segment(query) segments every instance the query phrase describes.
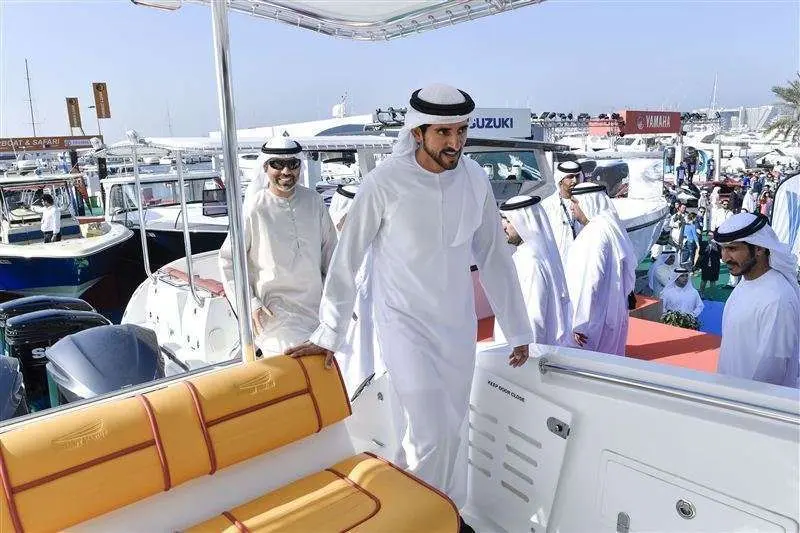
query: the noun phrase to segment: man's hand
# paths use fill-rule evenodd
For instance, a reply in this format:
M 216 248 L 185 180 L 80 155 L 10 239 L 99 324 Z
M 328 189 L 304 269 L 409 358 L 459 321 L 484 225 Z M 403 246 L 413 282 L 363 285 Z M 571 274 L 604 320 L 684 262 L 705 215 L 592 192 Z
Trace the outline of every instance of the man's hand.
M 586 343 L 588 341 L 588 337 L 584 334 L 579 332 L 573 332 L 573 337 L 578 346 L 583 347 Z
M 588 225 L 589 221 L 585 214 L 582 210 L 578 201 L 574 196 L 571 196 L 573 215 L 578 222 L 584 226 Z
M 259 307 L 252 315 L 252 323 L 254 332 L 256 336 L 260 335 L 264 329 L 264 324 L 267 322 L 268 318 L 273 316 L 273 313 L 267 309 L 263 307 Z
M 334 357 L 334 352 L 317 345 L 309 341 L 305 341 L 305 342 L 297 346 L 287 349 L 283 354 L 293 357 L 300 357 L 308 355 L 325 355 L 325 368 L 329 369 L 333 367 Z
M 517 346 L 514 348 L 512 353 L 509 357 L 509 365 L 516 368 L 522 366 L 527 360 L 529 356 L 529 349 L 527 344 L 521 346 Z

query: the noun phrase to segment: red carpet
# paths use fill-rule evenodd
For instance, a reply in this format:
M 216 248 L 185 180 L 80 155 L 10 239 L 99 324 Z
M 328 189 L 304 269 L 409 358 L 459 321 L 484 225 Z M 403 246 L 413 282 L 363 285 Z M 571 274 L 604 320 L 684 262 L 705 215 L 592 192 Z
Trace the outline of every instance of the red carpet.
M 626 352 L 629 357 L 709 372 L 716 372 L 717 362 L 721 340 L 720 336 L 675 327 L 656 322 L 630 317 Z M 478 341 L 491 339 L 493 334 L 494 318 L 490 317 L 478 321 Z

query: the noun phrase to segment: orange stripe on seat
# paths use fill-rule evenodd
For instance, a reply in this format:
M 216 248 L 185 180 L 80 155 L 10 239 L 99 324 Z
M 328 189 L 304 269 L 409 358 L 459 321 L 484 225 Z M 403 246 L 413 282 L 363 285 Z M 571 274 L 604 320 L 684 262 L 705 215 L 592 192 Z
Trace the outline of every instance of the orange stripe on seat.
M 381 502 L 376 496 L 368 491 L 363 487 L 342 473 L 339 472 L 332 468 L 328 468 L 327 471 L 330 472 L 346 482 L 351 486 L 355 488 L 370 498 L 375 504 L 375 508 L 369 515 L 343 530 L 341 533 L 348 532 L 372 518 L 381 510 Z
M 141 401 L 147 415 L 153 436 L 161 467 L 164 481 L 164 490 L 169 491 L 171 487 L 171 480 L 169 468 L 166 456 L 161 438 L 157 421 L 150 402 L 143 394 L 138 397 Z
M 232 412 L 210 421 L 206 422 L 206 427 L 211 427 L 220 423 L 242 416 L 296 397 L 311 393 L 313 398 L 310 388 L 293 392 L 280 397 L 276 398 Z M 319 418 L 319 413 L 317 412 L 318 420 Z M 316 402 L 314 402 L 315 408 L 316 406 Z
M 295 359 L 298 363 L 304 375 L 308 391 L 311 397 L 315 412 L 318 424 L 317 432 L 321 431 L 323 426 L 322 421 L 321 415 L 317 401 L 313 391 L 308 373 L 305 366 L 302 361 L 299 357 Z
M 226 518 L 242 533 L 250 533 L 248 528 L 231 513 L 226 511 L 221 514 Z
M 15 502 L 14 495 L 6 465 L 2 449 L 2 443 L 0 443 L 0 480 L 2 483 L 4 495 L 7 501 L 9 514 L 13 525 L 15 533 L 22 533 L 24 532 Z
M 13 493 L 19 493 L 56 480 L 61 478 L 101 464 L 150 447 L 156 443 L 153 439 L 145 442 L 122 449 L 117 451 L 85 462 L 66 469 L 43 477 L 18 486 L 12 489 Z
M 215 473 L 217 469 L 216 455 L 211 438 L 209 434 L 198 392 L 194 384 L 189 381 L 184 381 L 184 382 L 192 397 L 196 412 L 207 448 L 210 464 L 209 476 Z

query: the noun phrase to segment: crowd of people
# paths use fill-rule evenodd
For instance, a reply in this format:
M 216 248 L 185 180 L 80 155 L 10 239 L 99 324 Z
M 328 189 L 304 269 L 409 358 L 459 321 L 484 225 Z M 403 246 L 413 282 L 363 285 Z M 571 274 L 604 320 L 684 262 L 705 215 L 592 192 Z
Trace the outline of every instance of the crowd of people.
M 244 233 L 256 344 L 263 354 L 326 355 L 326 365 L 340 364 L 350 394 L 377 368 L 388 371 L 399 402 L 403 446 L 391 460 L 447 494 L 460 508 L 466 502 L 468 404 L 475 362 L 476 330 L 471 265 L 477 265 L 482 284 L 497 318 L 497 335 L 509 345 L 508 365 L 518 368 L 527 362 L 531 342 L 625 355 L 630 297 L 634 288 L 637 259 L 632 243 L 603 185 L 579 182 L 580 168 L 575 162 L 560 163 L 555 171 L 558 188 L 552 197 L 516 196 L 498 207 L 483 168 L 462 155 L 474 102 L 466 92 L 438 83 L 415 92 L 391 155 L 366 176 L 359 187 L 339 187 L 328 211 L 316 193 L 298 184 L 303 158 L 302 146 L 283 136 L 265 142 L 258 165 L 264 172 L 249 185 L 244 202 Z M 722 239 L 721 254 L 751 286 L 751 275 L 768 275 L 774 258 L 785 259 L 762 224 L 754 234 L 738 228 L 744 215 L 727 216 L 717 229 L 731 238 Z M 737 341 L 723 341 L 725 372 L 795 385 L 796 365 L 781 375 L 780 361 L 767 365 L 738 363 Z M 684 260 L 692 265 L 702 254 L 697 220 L 688 216 L 677 234 L 682 257 L 668 264 L 675 269 Z M 664 297 L 696 310 L 698 302 L 685 300 L 681 292 L 688 286 L 688 270 L 676 270 Z M 220 265 L 226 290 L 234 282 L 230 240 L 220 249 Z M 797 317 L 797 297 L 784 290 L 789 307 L 765 304 L 771 314 L 785 313 L 784 326 Z M 780 345 L 769 344 L 773 359 L 800 351 L 790 332 L 783 332 Z M 758 268 L 747 270 L 748 259 L 733 247 L 742 245 L 755 254 Z M 768 290 L 779 291 L 784 269 L 768 278 Z M 763 320 L 761 316 L 740 315 L 730 327 L 735 328 L 743 320 Z

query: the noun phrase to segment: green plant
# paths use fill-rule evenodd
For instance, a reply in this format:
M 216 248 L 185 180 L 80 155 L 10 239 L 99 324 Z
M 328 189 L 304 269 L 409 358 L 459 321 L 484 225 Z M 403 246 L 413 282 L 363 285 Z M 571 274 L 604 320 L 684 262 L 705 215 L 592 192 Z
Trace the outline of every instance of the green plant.
M 766 133 L 771 134 L 773 138 L 777 137 L 781 137 L 785 140 L 796 142 L 800 139 L 800 73 L 797 73 L 797 79 L 789 81 L 787 86 L 776 86 L 772 87 L 772 91 L 782 102 L 788 113 L 775 121 L 767 128 Z
M 677 311 L 669 311 L 661 316 L 662 323 L 669 325 L 686 329 L 699 330 L 700 328 L 700 324 L 697 318 L 690 314 Z

